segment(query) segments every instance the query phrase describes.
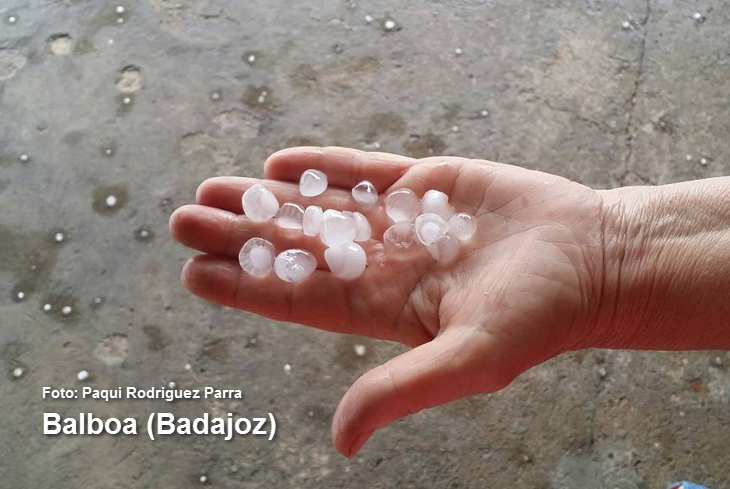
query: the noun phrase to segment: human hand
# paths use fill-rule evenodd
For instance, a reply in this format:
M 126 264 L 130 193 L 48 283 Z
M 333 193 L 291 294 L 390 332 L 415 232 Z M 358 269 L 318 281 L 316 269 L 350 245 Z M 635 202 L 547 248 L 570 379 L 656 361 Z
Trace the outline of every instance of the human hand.
M 344 456 L 353 457 L 375 430 L 409 414 L 465 396 L 502 389 L 525 370 L 567 350 L 589 346 L 596 329 L 604 283 L 603 208 L 599 192 L 557 176 L 492 162 L 451 157 L 437 157 L 418 160 L 382 153 L 366 153 L 348 148 L 302 148 L 282 150 L 265 161 L 266 186 L 275 193 L 280 203 L 290 202 L 344 210 L 358 210 L 349 190 L 361 180 L 370 180 L 381 194 L 377 207 L 364 212 L 372 224 L 374 239 L 362 244 L 368 255 L 368 267 L 359 278 L 345 282 L 328 273 L 320 240 L 272 224 L 253 222 L 242 216 L 241 195 L 258 179 L 239 177 L 217 177 L 204 181 L 197 191 L 197 204 L 180 207 L 170 219 L 171 234 L 183 244 L 206 253 L 189 260 L 182 273 L 183 285 L 196 295 L 213 302 L 250 311 L 276 320 L 289 321 L 337 332 L 364 335 L 403 343 L 415 348 L 362 375 L 342 398 L 334 417 L 332 431 L 335 446 Z M 477 235 L 462 245 L 456 261 L 448 265 L 437 264 L 424 249 L 405 257 L 383 254 L 382 235 L 390 224 L 384 210 L 385 195 L 399 188 L 410 188 L 420 195 L 431 188 L 445 192 L 458 212 L 468 212 L 478 217 Z M 286 283 L 272 274 L 262 279 L 245 274 L 236 261 L 242 244 L 255 235 L 271 241 L 278 251 L 301 247 L 314 253 L 320 268 L 303 283 Z M 331 187 L 321 196 L 310 198 L 300 196 L 297 183 L 302 172 L 313 167 L 327 173 Z

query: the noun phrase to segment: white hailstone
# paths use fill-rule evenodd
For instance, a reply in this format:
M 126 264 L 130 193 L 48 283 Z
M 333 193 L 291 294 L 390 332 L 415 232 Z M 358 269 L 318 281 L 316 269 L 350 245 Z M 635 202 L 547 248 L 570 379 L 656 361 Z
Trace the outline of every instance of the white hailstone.
M 357 226 L 354 220 L 342 212 L 333 209 L 329 209 L 324 212 L 322 226 L 320 232 L 320 236 L 323 243 L 329 247 L 334 247 L 353 242 L 357 234 Z
M 693 158 L 691 154 L 687 154 L 685 157 L 686 161 L 691 162 Z
M 21 291 L 17 293 L 17 299 L 21 301 L 25 298 L 25 293 Z
M 117 14 L 123 14 L 125 11 L 125 7 L 121 5 L 120 5 L 116 7 L 115 10 Z
M 703 158 L 700 159 L 700 165 L 705 166 L 708 164 L 708 159 L 703 157 Z
M 459 47 L 457 47 L 454 49 L 454 53 L 458 56 L 462 55 L 464 52 L 463 48 Z
M 258 277 L 265 277 L 272 271 L 275 255 L 275 249 L 272 243 L 262 238 L 255 237 L 248 240 L 242 247 L 238 256 L 240 266 L 244 271 L 250 275 Z
M 457 125 L 453 125 L 451 129 L 452 131 L 452 132 L 456 133 L 460 131 L 460 127 Z
M 115 206 L 117 203 L 117 197 L 114 195 L 109 195 L 108 197 L 107 195 L 105 202 L 107 207 L 111 208 Z
M 360 344 L 356 344 L 355 346 L 354 344 L 354 350 L 357 356 L 364 356 L 366 353 L 366 349 L 365 345 Z
M 301 205 L 293 203 L 284 203 L 278 211 L 275 217 L 275 223 L 280 227 L 288 229 L 302 229 L 303 223 L 304 209 Z
M 305 171 L 300 178 L 299 187 L 301 195 L 308 197 L 313 197 L 322 194 L 327 188 L 328 180 L 326 175 L 322 171 L 311 169 Z
M 131 98 L 129 97 L 124 97 L 122 101 L 124 103 L 122 104 L 129 105 L 131 102 Z
M 700 12 L 695 12 L 693 15 L 694 20 L 697 21 L 703 21 L 704 19 L 704 15 Z
M 471 238 L 475 234 L 477 226 L 477 220 L 473 215 L 466 213 L 458 213 L 450 218 L 448 221 L 449 228 L 449 232 L 461 241 L 465 241 Z
M 482 111 L 481 109 L 480 115 L 483 117 L 487 117 L 489 114 L 488 110 L 484 109 Z
M 184 366 L 184 368 L 186 371 L 190 371 L 192 370 L 192 366 L 188 363 L 187 362 Z
M 84 381 L 88 379 L 89 375 L 88 371 L 84 370 L 83 370 L 79 372 L 78 371 L 77 377 L 78 381 Z
M 626 30 L 632 29 L 631 28 L 632 26 L 630 22 L 626 20 L 627 21 L 623 21 L 622 26 L 623 29 Z
M 268 94 L 268 92 L 264 90 L 264 91 L 261 92 L 257 100 L 259 104 L 263 104 L 266 100 L 266 98 Z
M 97 297 L 95 298 L 94 299 L 94 304 L 99 305 L 102 303 L 103 299 L 101 297 Z
M 221 96 L 220 92 L 219 92 L 216 91 L 211 94 L 211 99 L 215 101 L 220 100 Z
M 407 222 L 402 222 L 393 225 L 385 231 L 383 238 L 384 250 L 386 254 L 404 252 L 414 248 L 420 244 L 417 239 L 415 232 L 415 227 L 413 223 Z
M 395 21 L 391 19 L 388 19 L 384 21 L 383 26 L 386 31 L 391 31 L 395 29 L 397 25 Z
M 24 372 L 22 368 L 18 367 L 16 367 L 13 371 L 13 376 L 16 378 L 18 378 L 22 376 Z
M 417 196 L 412 190 L 404 188 L 395 191 L 389 194 L 386 199 L 386 213 L 394 223 L 402 222 L 412 222 L 418 214 L 420 209 L 420 202 Z
M 366 15 L 365 18 L 365 22 L 368 23 L 372 23 L 374 19 L 371 15 Z
M 176 383 L 174 381 L 170 381 L 168 384 L 168 386 L 170 389 L 174 389 L 176 387 Z
M 303 219 L 303 231 L 306 236 L 316 236 L 320 231 L 323 220 L 323 215 L 324 213 L 321 207 L 317 206 L 308 206 L 304 212 Z
M 428 251 L 434 259 L 441 263 L 447 264 L 453 261 L 459 253 L 459 240 L 450 234 L 446 234 L 434 243 L 431 244 L 426 247 Z
M 56 232 L 54 236 L 54 240 L 59 243 L 63 241 L 64 239 L 64 234 L 60 232 Z
M 24 153 L 22 154 L 21 154 L 19 158 L 21 162 L 28 162 L 29 160 L 29 155 Z
M 455 212 L 449 202 L 449 198 L 445 193 L 435 190 L 430 190 L 425 193 L 421 202 L 421 209 L 422 213 L 430 213 L 438 215 L 444 219 L 448 219 Z
M 13 24 L 15 24 L 17 21 L 17 17 L 15 16 L 9 16 L 7 20 L 8 20 L 8 23 Z
M 207 476 L 203 475 L 201 475 L 199 479 L 200 483 L 204 483 L 203 484 L 207 482 Z
M 242 200 L 243 210 L 246 216 L 253 221 L 258 222 L 265 221 L 274 217 L 279 209 L 279 203 L 274 194 L 262 184 L 258 183 L 250 187 L 243 195 Z
M 290 374 L 292 369 L 291 365 L 287 364 L 285 364 L 284 367 L 284 371 L 286 374 Z
M 366 241 L 370 239 L 372 234 L 371 226 L 367 218 L 363 214 L 356 212 L 344 211 L 343 213 L 354 221 L 356 225 L 356 235 L 353 241 L 359 242 Z
M 120 24 L 124 23 L 124 19 L 123 17 L 119 17 L 118 19 L 117 17 L 117 23 Z M 127 103 L 126 101 L 125 103 Z
M 71 306 L 64 306 L 61 311 L 63 315 L 67 316 L 71 314 L 73 310 Z
M 47 303 L 43 305 L 43 311 L 46 312 L 50 312 L 52 309 L 52 305 L 49 303 Z
M 352 189 L 352 195 L 354 199 L 362 208 L 367 209 L 371 208 L 377 203 L 378 197 L 378 193 L 374 185 L 366 180 L 359 183 L 354 187 Z
M 341 246 L 328 248 L 324 253 L 324 257 L 332 274 L 337 277 L 344 280 L 350 280 L 359 277 L 364 271 L 366 267 L 367 261 L 366 253 L 361 246 L 355 243 L 349 243 Z
M 247 61 L 249 64 L 253 64 L 255 62 L 256 58 L 257 57 L 253 54 L 251 54 L 247 57 Z
M 437 214 L 429 213 L 425 214 L 422 214 L 417 217 L 415 223 L 415 228 L 416 234 L 420 242 L 425 245 L 433 244 L 446 235 L 449 230 L 449 226 L 447 222 Z
M 317 262 L 314 256 L 306 250 L 298 249 L 290 249 L 279 254 L 274 261 L 274 269 L 277 276 L 284 281 L 292 283 L 302 281 L 312 274 L 317 269 Z

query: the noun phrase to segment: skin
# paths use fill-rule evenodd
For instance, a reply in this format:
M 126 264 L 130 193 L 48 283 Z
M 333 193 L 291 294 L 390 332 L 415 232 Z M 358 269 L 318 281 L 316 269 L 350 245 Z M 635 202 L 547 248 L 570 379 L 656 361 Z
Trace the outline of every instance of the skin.
M 410 414 L 469 395 L 500 390 L 526 370 L 564 352 L 588 347 L 660 349 L 730 347 L 730 197 L 730 179 L 722 178 L 673 186 L 597 191 L 558 176 L 488 161 L 443 156 L 416 160 L 402 156 L 340 148 L 299 147 L 278 151 L 265 162 L 265 184 L 280 201 L 345 210 L 358 210 L 349 190 L 362 180 L 370 180 L 381 194 L 377 206 L 364 212 L 373 227 L 373 240 L 362 244 L 368 255 L 368 269 L 356 280 L 342 281 L 328 272 L 320 240 L 267 223 L 254 223 L 242 215 L 241 195 L 259 179 L 239 177 L 215 177 L 200 184 L 194 204 L 178 208 L 170 219 L 171 234 L 181 243 L 204 253 L 190 259 L 182 271 L 182 282 L 190 292 L 215 303 L 250 311 L 276 320 L 289 321 L 331 331 L 369 336 L 403 343 L 413 348 L 364 374 L 347 390 L 336 411 L 331 429 L 335 446 L 344 456 L 353 457 L 377 429 Z M 390 224 L 384 210 L 386 193 L 408 187 L 420 196 L 431 188 L 447 193 L 456 211 L 473 213 L 479 222 L 476 235 L 462 246 L 454 263 L 438 264 L 423 248 L 401 255 L 384 253 L 381 237 Z M 316 255 L 319 268 L 305 282 L 287 284 L 272 274 L 265 278 L 253 278 L 241 270 L 236 259 L 242 244 L 255 235 L 270 240 L 278 250 L 303 247 Z M 313 167 L 328 175 L 330 186 L 324 194 L 310 199 L 298 194 L 300 173 Z

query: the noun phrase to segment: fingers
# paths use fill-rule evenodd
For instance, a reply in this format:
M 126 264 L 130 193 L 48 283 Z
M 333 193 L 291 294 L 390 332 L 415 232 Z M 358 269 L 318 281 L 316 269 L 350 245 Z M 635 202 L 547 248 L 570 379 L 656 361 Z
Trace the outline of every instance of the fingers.
M 320 195 L 315 197 L 305 197 L 300 194 L 298 184 L 274 181 L 265 181 L 254 178 L 226 176 L 207 179 L 199 186 L 196 195 L 196 200 L 198 204 L 222 209 L 239 214 L 243 213 L 242 204 L 242 195 L 250 187 L 258 183 L 264 183 L 276 196 L 280 204 L 288 202 L 297 203 L 303 206 L 316 205 L 324 209 L 357 210 L 357 204 L 353 200 L 350 192 L 341 189 L 331 188 Z
M 368 152 L 348 148 L 334 147 L 294 147 L 279 151 L 270 156 L 265 162 L 264 171 L 267 178 L 277 180 L 298 182 L 302 173 L 308 169 L 316 169 L 324 172 L 328 176 L 329 184 L 347 189 L 350 189 L 363 180 L 367 180 L 374 184 L 378 192 L 382 193 L 404 174 L 417 161 L 408 157 L 386 153 Z
M 308 278 L 298 283 L 284 282 L 273 273 L 263 278 L 253 277 L 242 271 L 236 261 L 204 255 L 193 257 L 183 268 L 182 277 L 183 285 L 192 293 L 202 298 L 224 306 L 239 308 L 276 320 L 295 322 L 337 332 L 352 332 L 353 326 L 351 321 L 348 284 L 337 278 L 327 271 L 317 270 Z
M 490 378 L 490 349 L 493 350 L 490 336 L 462 328 L 449 330 L 433 340 L 403 354 L 368 372 L 357 380 L 342 398 L 334 416 L 332 430 L 334 444 L 338 451 L 348 457 L 354 456 L 369 438 L 375 430 L 407 415 L 475 393 L 495 390 L 507 384 L 506 377 L 495 370 L 494 378 Z

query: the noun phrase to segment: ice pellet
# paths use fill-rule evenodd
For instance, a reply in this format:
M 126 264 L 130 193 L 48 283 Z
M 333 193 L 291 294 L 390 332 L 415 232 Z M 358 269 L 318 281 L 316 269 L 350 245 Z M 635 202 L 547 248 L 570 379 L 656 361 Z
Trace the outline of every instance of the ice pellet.
M 279 209 L 275 217 L 275 221 L 278 226 L 288 229 L 302 229 L 303 225 L 304 208 L 298 204 L 292 203 L 285 203 Z
M 274 194 L 262 184 L 255 184 L 248 189 L 243 195 L 242 200 L 243 210 L 246 216 L 253 221 L 259 222 L 268 220 L 274 217 L 279 209 L 279 203 Z
M 304 212 L 303 221 L 303 231 L 306 236 L 316 236 L 320 231 L 323 219 L 323 211 L 321 207 L 317 206 L 308 206 Z
M 357 356 L 364 356 L 366 353 L 366 349 L 365 345 L 360 344 L 356 344 L 355 346 L 354 344 L 354 350 Z
M 77 377 L 78 381 L 84 381 L 88 379 L 89 375 L 88 371 L 84 370 L 83 370 L 79 372 L 78 371 Z
M 366 180 L 357 184 L 352 190 L 352 195 L 355 201 L 364 209 L 368 209 L 372 207 L 377 203 L 378 197 L 378 193 L 374 185 Z
M 441 263 L 445 263 L 446 264 L 452 262 L 458 254 L 459 250 L 459 240 L 449 233 L 445 235 L 435 242 L 427 246 L 427 250 L 435 260 Z
M 316 196 L 321 194 L 327 189 L 327 177 L 322 171 L 311 169 L 305 171 L 301 176 L 299 186 L 301 195 L 308 197 Z
M 414 224 L 409 222 L 402 222 L 394 225 L 387 229 L 383 236 L 384 250 L 386 254 L 404 252 L 420 245 L 415 234 Z
M 447 222 L 437 214 L 429 213 L 427 214 L 422 214 L 417 217 L 415 223 L 415 230 L 419 241 L 425 245 L 430 245 L 436 242 L 444 236 L 450 230 Z
M 306 250 L 298 249 L 290 249 L 279 254 L 274 261 L 274 269 L 277 276 L 281 279 L 288 282 L 298 282 L 305 279 L 314 272 L 317 266 L 317 262 L 314 256 Z
M 473 215 L 466 213 L 457 213 L 448 220 L 449 232 L 461 241 L 465 241 L 471 238 L 475 234 L 477 227 L 477 220 Z
M 357 226 L 354 220 L 342 212 L 333 209 L 329 209 L 324 212 L 322 226 L 320 233 L 322 242 L 329 247 L 334 247 L 353 242 L 357 234 Z
M 424 213 L 432 213 L 438 215 L 444 219 L 448 219 L 454 212 L 452 207 L 449 203 L 449 198 L 445 193 L 435 190 L 428 190 L 424 195 L 421 202 L 422 212 Z
M 13 371 L 13 376 L 16 378 L 18 378 L 22 376 L 23 374 L 23 369 L 19 367 L 16 367 Z
M 332 274 L 340 279 L 349 280 L 359 277 L 365 270 L 367 261 L 366 254 L 362 247 L 355 243 L 349 243 L 340 246 L 328 248 L 325 252 L 324 256 Z
M 244 271 L 252 276 L 263 277 L 268 276 L 272 269 L 275 257 L 275 249 L 272 243 L 260 237 L 255 237 L 250 239 L 244 244 L 239 253 L 239 264 Z
M 353 241 L 359 242 L 366 241 L 370 239 L 372 234 L 371 226 L 367 218 L 362 214 L 358 212 L 353 212 L 345 211 L 344 214 L 353 219 L 356 225 L 356 235 Z
M 393 222 L 412 222 L 418 214 L 420 209 L 420 201 L 413 191 L 409 189 L 401 189 L 390 193 L 386 199 L 386 213 Z

